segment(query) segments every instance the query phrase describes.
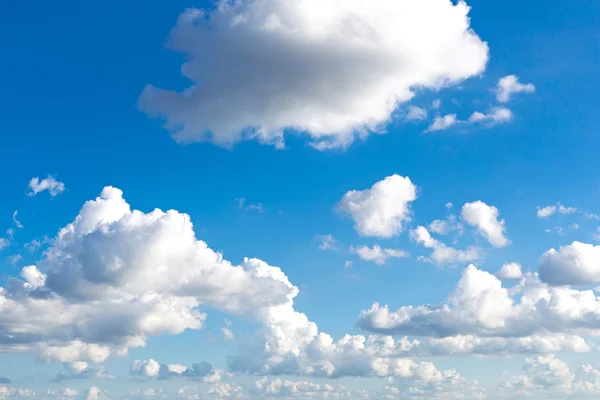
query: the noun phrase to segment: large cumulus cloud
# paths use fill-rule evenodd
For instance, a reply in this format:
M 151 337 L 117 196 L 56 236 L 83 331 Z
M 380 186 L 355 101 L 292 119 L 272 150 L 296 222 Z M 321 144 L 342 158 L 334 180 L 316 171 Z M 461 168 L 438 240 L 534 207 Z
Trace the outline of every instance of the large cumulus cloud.
M 224 147 L 248 138 L 283 146 L 285 131 L 290 129 L 308 134 L 314 146 L 321 149 L 349 145 L 357 134 L 363 137 L 370 132 L 380 132 L 398 105 L 411 99 L 418 88 L 439 89 L 481 73 L 485 68 L 488 58 L 488 47 L 470 27 L 469 8 L 463 0 L 455 4 L 449 0 L 378 0 L 366 2 L 361 0 L 259 0 L 227 1 L 221 0 L 214 10 L 189 9 L 182 13 L 171 33 L 168 43 L 170 48 L 184 54 L 187 59 L 180 71 L 194 83 L 183 91 L 161 89 L 148 84 L 139 98 L 140 108 L 149 114 L 162 116 L 175 139 L 182 142 L 209 141 Z

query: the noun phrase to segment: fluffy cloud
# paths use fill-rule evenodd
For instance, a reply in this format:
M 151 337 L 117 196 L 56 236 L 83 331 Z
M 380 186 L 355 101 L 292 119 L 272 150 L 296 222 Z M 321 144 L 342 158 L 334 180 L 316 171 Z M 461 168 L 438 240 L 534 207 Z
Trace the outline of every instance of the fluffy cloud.
M 469 117 L 468 122 L 473 123 L 486 123 L 491 125 L 509 122 L 513 119 L 513 113 L 508 109 L 504 107 L 496 107 L 491 110 L 487 113 L 475 112 Z
M 339 203 L 339 209 L 343 212 L 349 214 L 355 222 L 355 229 L 362 236 L 372 236 L 388 238 L 398 235 L 403 229 L 403 223 L 410 221 L 410 203 L 417 199 L 417 188 L 408 177 L 404 177 L 394 174 L 376 183 L 369 189 L 360 191 L 354 190 L 347 192 Z
M 501 385 L 500 391 L 509 395 L 517 395 L 524 392 L 537 395 L 545 394 L 546 398 L 549 396 L 568 395 L 570 399 L 574 397 L 595 398 L 600 394 L 600 366 L 594 366 L 587 364 L 583 365 L 573 372 L 565 362 L 552 355 L 527 358 L 520 374 L 511 377 Z
M 336 240 L 331 234 L 326 234 L 328 235 L 317 235 L 316 239 L 320 242 L 319 247 L 319 249 L 325 251 L 330 250 L 334 251 L 338 250 L 336 245 L 337 241 Z
M 552 285 L 590 285 L 600 283 L 600 246 L 596 246 L 576 241 L 569 245 L 560 247 L 559 250 L 551 249 L 544 253 L 540 260 L 539 269 L 540 279 L 545 282 Z
M 106 187 L 98 199 L 86 202 L 75 221 L 62 228 L 38 265 L 24 268 L 20 279 L 11 278 L 6 288 L 0 288 L 0 333 L 0 351 L 36 351 L 39 357 L 49 361 L 85 361 L 108 357 L 111 352 L 145 344 L 146 337 L 166 333 L 176 334 L 188 329 L 200 329 L 206 316 L 198 310 L 202 304 L 235 314 L 242 314 L 260 320 L 262 309 L 288 303 L 298 292 L 281 270 L 256 259 L 245 259 L 241 265 L 233 265 L 196 238 L 188 216 L 172 210 L 166 212 L 155 210 L 147 214 L 130 208 L 117 188 Z M 65 338 L 79 338 L 75 342 Z
M 451 127 L 460 122 L 457 118 L 456 114 L 449 114 L 444 116 L 437 116 L 429 127 L 425 132 L 430 132 L 442 130 L 445 130 Z
M 351 248 L 351 251 L 356 253 L 362 260 L 366 261 L 373 262 L 378 265 L 383 265 L 390 258 L 406 258 L 410 254 L 403 250 L 397 249 L 387 249 L 389 248 L 382 249 L 379 245 L 375 245 L 372 249 L 366 246 L 360 246 L 355 248 Z
M 320 398 L 352 398 L 350 392 L 342 386 L 334 386 L 327 384 L 319 384 L 307 381 L 297 381 L 283 380 L 279 378 L 271 380 L 265 377 L 256 381 L 254 385 L 254 392 L 258 395 L 264 398 Z
M 48 176 L 47 178 L 41 179 L 37 177 L 32 178 L 29 183 L 29 189 L 28 196 L 35 196 L 41 192 L 48 191 L 51 197 L 55 197 L 65 191 L 65 186 L 63 182 L 57 181 L 53 176 Z
M 501 281 L 489 273 L 470 266 L 464 270 L 461 280 L 444 304 L 436 306 L 426 305 L 401 307 L 391 312 L 388 307 L 376 303 L 368 310 L 361 313 L 358 323 L 362 328 L 372 332 L 388 334 L 401 334 L 438 337 L 447 337 L 459 335 L 472 335 L 484 337 L 524 337 L 533 335 L 566 334 L 600 336 L 600 301 L 592 290 L 579 291 L 566 287 L 551 287 L 541 282 L 535 274 L 531 274 L 522 279 L 517 286 L 509 289 L 502 287 Z
M 477 201 L 475 202 L 464 204 L 461 212 L 461 216 L 465 222 L 471 226 L 476 227 L 479 233 L 487 239 L 489 243 L 495 247 L 506 247 L 511 243 L 505 234 L 505 224 L 504 220 L 498 220 L 499 214 L 497 207 L 490 206 L 481 201 Z
M 505 263 L 501 268 L 496 274 L 500 279 L 511 280 L 517 280 L 522 278 L 523 276 L 521 265 L 515 262 Z
M 426 110 L 422 108 L 414 106 L 410 106 L 408 109 L 407 116 L 406 114 L 406 119 L 413 121 L 419 121 L 423 120 L 427 118 L 428 114 Z
M 162 116 L 175 139 L 181 142 L 208 141 L 225 147 L 246 138 L 283 145 L 285 130 L 305 132 L 319 149 L 350 145 L 357 133 L 362 137 L 373 131 L 380 132 L 398 105 L 414 97 L 413 88 L 441 88 L 479 74 L 484 70 L 488 59 L 488 48 L 469 26 L 468 7 L 462 0 L 456 4 L 448 0 L 408 1 L 378 0 L 369 2 L 340 0 L 325 2 L 310 0 L 246 0 L 235 2 L 223 2 L 213 11 L 190 9 L 181 14 L 170 36 L 169 46 L 187 57 L 181 72 L 195 84 L 182 92 L 161 89 L 148 85 L 139 98 L 140 108 L 152 116 Z
M 191 379 L 201 380 L 205 382 L 216 382 L 221 380 L 222 371 L 214 370 L 211 364 L 205 361 L 194 364 L 190 367 L 177 364 L 160 364 L 156 361 L 152 359 L 146 360 L 136 360 L 131 363 L 130 370 L 131 375 L 145 378 L 168 379 L 176 377 L 185 377 Z
M 557 211 L 561 214 L 572 214 L 578 211 L 578 209 L 573 207 L 566 207 L 559 203 L 555 205 L 550 205 L 543 207 L 537 207 L 537 218 L 544 219 L 554 215 Z
M 520 83 L 518 77 L 514 75 L 509 75 L 500 79 L 495 89 L 496 93 L 496 97 L 499 102 L 506 103 L 510 100 L 513 94 L 520 93 L 531 93 L 535 92 L 535 87 L 532 83 L 524 84 Z
M 108 374 L 103 368 L 89 365 L 88 362 L 82 361 L 74 361 L 76 362 L 65 363 L 63 364 L 64 370 L 60 372 L 57 377 L 53 379 L 53 382 L 61 382 L 65 380 L 78 379 L 87 379 L 91 378 L 102 379 L 116 379 L 113 375 Z
M 484 255 L 482 250 L 476 247 L 471 246 L 463 250 L 456 249 L 452 247 L 447 246 L 441 242 L 433 238 L 425 227 L 419 226 L 410 233 L 412 240 L 425 247 L 433 250 L 431 254 L 428 258 L 421 258 L 425 261 L 430 261 L 439 264 L 449 264 L 461 262 L 471 262 L 482 259 Z
M 463 234 L 464 228 L 463 224 L 459 222 L 454 214 L 450 214 L 445 220 L 435 220 L 431 222 L 429 226 L 429 230 L 434 233 L 442 235 L 446 235 L 453 231 L 457 232 L 457 236 L 461 236 Z

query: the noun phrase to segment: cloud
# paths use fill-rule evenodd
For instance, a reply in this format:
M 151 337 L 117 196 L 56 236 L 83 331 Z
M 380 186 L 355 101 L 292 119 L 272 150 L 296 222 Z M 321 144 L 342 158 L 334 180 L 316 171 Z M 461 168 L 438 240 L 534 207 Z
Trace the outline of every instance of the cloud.
M 227 327 L 223 327 L 222 326 L 221 331 L 225 340 L 227 340 L 232 341 L 230 340 L 235 340 L 235 336 L 232 331 L 228 328 Z
M 556 206 L 551 205 L 553 206 L 538 207 L 537 212 L 537 218 L 544 219 L 542 218 L 547 218 L 552 215 L 556 212 Z
M 144 378 L 150 378 L 163 380 L 180 377 L 209 382 L 221 381 L 222 371 L 218 371 L 214 370 L 211 364 L 205 361 L 193 364 L 190 368 L 179 364 L 160 364 L 156 361 L 152 359 L 146 360 L 136 360 L 131 363 L 129 371 L 131 375 Z
M 369 331 L 384 334 L 400 334 L 439 337 L 446 337 L 460 335 L 472 335 L 486 337 L 524 337 L 534 335 L 565 334 L 600 336 L 600 301 L 591 290 L 580 291 L 566 287 L 551 287 L 540 281 L 535 273 L 528 275 L 510 290 L 503 287 L 501 281 L 492 274 L 478 269 L 471 265 L 465 269 L 456 288 L 448 297 L 447 301 L 440 305 L 403 306 L 394 311 L 376 303 L 368 310 L 361 313 L 358 326 Z
M 284 380 L 277 378 L 271 380 L 266 377 L 257 380 L 254 384 L 254 393 L 263 398 L 301 398 L 305 399 L 310 398 L 352 398 L 351 394 L 344 386 L 333 386 L 329 384 L 319 384 L 308 381 L 298 381 Z
M 469 117 L 468 122 L 471 123 L 487 123 L 491 126 L 497 124 L 510 122 L 513 118 L 513 113 L 508 109 L 504 107 L 497 107 L 492 109 L 489 113 L 483 113 L 476 111 Z
M 588 396 L 596 397 L 600 392 L 600 366 L 595 367 L 589 364 L 581 365 L 576 371 L 572 371 L 566 363 L 553 355 L 542 356 L 527 358 L 520 374 L 512 376 L 500 386 L 501 392 L 511 395 L 516 396 L 525 391 L 539 396 L 545 394 L 545 398 L 552 398 L 563 393 L 570 398 L 580 397 L 589 398 Z
M 500 279 L 509 280 L 517 280 L 522 278 L 523 276 L 521 265 L 515 262 L 505 263 L 501 268 L 496 274 Z
M 435 131 L 446 130 L 456 125 L 460 125 L 485 124 L 486 127 L 490 128 L 498 124 L 507 123 L 513 120 L 513 112 L 505 107 L 496 107 L 485 113 L 476 110 L 467 120 L 462 120 L 458 119 L 456 114 L 450 114 L 443 116 L 437 116 L 429 127 L 425 132 L 433 132 Z
M 397 249 L 391 249 L 387 248 L 383 249 L 378 245 L 374 245 L 374 247 L 370 248 L 366 246 L 360 246 L 355 248 L 351 246 L 351 251 L 356 253 L 363 261 L 373 262 L 378 265 L 383 265 L 390 258 L 404 258 L 409 257 L 409 253 L 403 250 Z
M 450 214 L 446 220 L 435 220 L 430 223 L 429 228 L 430 231 L 441 235 L 446 235 L 453 231 L 457 231 L 457 236 L 461 236 L 463 234 L 464 228 L 463 224 L 459 222 L 454 214 Z M 449 209 L 450 207 L 446 207 Z
M 537 207 L 537 218 L 545 219 L 553 215 L 558 211 L 561 214 L 572 214 L 578 211 L 578 209 L 573 207 L 565 207 L 560 203 L 556 203 L 556 205 L 550 205 L 543 207 Z
M 238 205 L 239 210 L 250 211 L 255 211 L 259 213 L 264 213 L 264 208 L 262 204 L 263 203 L 249 204 L 248 204 L 246 199 L 242 197 L 243 198 L 238 198 L 234 200 Z
M 406 119 L 413 121 L 421 121 L 427 118 L 428 114 L 426 110 L 422 108 L 414 106 L 409 106 L 408 111 L 406 117 Z
M 316 239 L 320 241 L 319 248 L 321 250 L 326 251 L 330 250 L 332 251 L 336 251 L 338 250 L 336 245 L 337 241 L 336 240 L 331 234 L 326 234 L 328 235 L 318 235 L 317 234 Z
M 505 103 L 509 102 L 513 94 L 520 93 L 531 93 L 535 92 L 535 87 L 532 83 L 524 84 L 520 83 L 518 77 L 514 75 L 509 75 L 504 77 L 499 80 L 495 89 L 497 102 Z
M 431 255 L 423 260 L 433 262 L 437 264 L 448 264 L 460 262 L 471 262 L 479 260 L 483 258 L 484 254 L 482 250 L 474 246 L 470 246 L 463 250 L 459 250 L 452 247 L 447 246 L 441 242 L 431 237 L 429 231 L 422 225 L 411 231 L 410 235 L 412 240 L 425 247 L 433 250 Z
M 442 130 L 445 130 L 451 127 L 460 122 L 457 118 L 456 114 L 449 114 L 444 116 L 437 116 L 429 127 L 425 132 L 430 132 Z
M 540 279 L 545 282 L 551 285 L 591 285 L 600 283 L 600 246 L 596 246 L 576 241 L 569 245 L 560 247 L 559 250 L 551 249 L 545 252 L 540 259 L 539 268 Z
M 365 137 L 371 132 L 381 133 L 397 106 L 412 99 L 414 88 L 440 89 L 484 72 L 488 58 L 488 48 L 470 27 L 469 8 L 463 1 L 434 0 L 426 4 L 419 0 L 398 1 L 380 0 L 370 2 L 338 0 L 326 3 L 308 0 L 258 0 L 222 3 L 214 10 L 189 9 L 182 13 L 170 35 L 168 46 L 186 57 L 181 73 L 194 84 L 181 92 L 161 89 L 148 85 L 140 96 L 139 107 L 151 116 L 162 116 L 166 121 L 166 127 L 178 142 L 209 141 L 221 146 L 229 146 L 246 138 L 284 146 L 284 132 L 291 130 L 305 133 L 319 149 L 347 146 L 358 136 Z
M 85 203 L 76 219 L 61 229 L 37 265 L 24 268 L 20 278 L 9 278 L 7 287 L 0 289 L 1 332 L 0 351 L 33 351 L 47 361 L 86 361 L 97 357 L 95 349 L 102 349 L 102 357 L 132 347 L 144 346 L 147 337 L 167 333 L 176 334 L 188 329 L 200 329 L 206 317 L 198 308 L 203 305 L 234 314 L 260 319 L 262 310 L 289 302 L 298 292 L 279 268 L 270 266 L 259 259 L 245 259 L 241 265 L 233 265 L 196 238 L 189 217 L 174 210 L 164 212 L 158 209 L 148 213 L 130 209 L 118 188 L 106 187 L 97 199 Z M 78 338 L 75 342 L 64 338 Z
M 10 384 L 11 382 L 11 380 L 5 377 L 0 377 L 0 384 Z
M 389 238 L 397 235 L 402 232 L 404 222 L 410 221 L 410 203 L 417 199 L 417 188 L 408 177 L 404 177 L 394 174 L 376 183 L 369 189 L 360 191 L 354 190 L 347 192 L 343 197 L 338 206 L 341 211 L 351 216 L 355 223 L 355 230 L 362 236 L 372 236 L 384 238 Z
M 12 218 L 14 223 L 17 228 L 22 229 L 23 227 L 22 223 L 17 219 L 18 211 L 19 210 L 14 210 Z
M 498 220 L 499 214 L 497 207 L 487 205 L 481 201 L 476 201 L 476 202 L 464 204 L 461 212 L 461 216 L 465 222 L 471 226 L 476 227 L 479 233 L 488 240 L 491 245 L 495 247 L 506 247 L 511 243 L 505 234 L 505 224 L 504 220 Z
M 30 191 L 28 193 L 29 196 L 35 196 L 41 192 L 48 191 L 51 197 L 55 197 L 65 191 L 65 186 L 63 182 L 57 181 L 53 176 L 49 176 L 41 180 L 37 177 L 32 178 L 29 183 L 29 187 Z
M 86 361 L 76 361 L 68 363 L 63 363 L 64 370 L 60 372 L 57 377 L 52 380 L 52 382 L 61 382 L 66 380 L 81 379 L 115 379 L 115 376 L 108 374 L 103 368 L 91 366 Z

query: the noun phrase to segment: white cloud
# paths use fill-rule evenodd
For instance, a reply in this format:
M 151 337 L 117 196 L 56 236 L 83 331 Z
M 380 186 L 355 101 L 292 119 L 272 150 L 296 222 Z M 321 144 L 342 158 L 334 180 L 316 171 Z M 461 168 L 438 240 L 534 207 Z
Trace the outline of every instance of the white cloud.
M 547 218 L 552 215 L 556 212 L 556 206 L 552 205 L 548 206 L 542 207 L 538 207 L 537 212 L 537 218 Z
M 500 79 L 495 89 L 496 93 L 496 97 L 499 102 L 506 103 L 510 100 L 513 94 L 520 93 L 531 93 L 535 92 L 535 87 L 532 83 L 524 84 L 520 83 L 518 77 L 514 75 L 509 75 Z
M 403 250 L 397 249 L 391 249 L 387 248 L 383 249 L 378 245 L 374 245 L 372 249 L 366 246 L 352 247 L 351 251 L 356 253 L 363 261 L 373 262 L 378 265 L 383 265 L 390 258 L 404 258 L 409 257 L 409 253 Z
M 410 106 L 408 109 L 407 116 L 406 114 L 406 119 L 413 121 L 421 121 L 427 118 L 428 114 L 426 110 L 422 108 L 414 106 Z
M 437 109 L 439 109 L 442 103 L 440 99 L 437 99 L 433 100 L 432 104 L 432 108 Z
M 245 259 L 241 265 L 233 265 L 196 238 L 188 216 L 173 210 L 166 212 L 155 210 L 147 214 L 130 208 L 117 188 L 106 187 L 98 199 L 86 203 L 75 220 L 61 230 L 37 266 L 24 268 L 21 279 L 11 278 L 7 287 L 0 290 L 0 310 L 2 315 L 0 351 L 34 351 L 51 361 L 62 361 L 75 355 L 86 358 L 92 355 L 71 349 L 76 343 L 65 338 L 75 337 L 87 346 L 103 345 L 109 353 L 146 345 L 146 337 L 167 333 L 176 334 L 188 329 L 200 329 L 206 316 L 197 309 L 203 304 L 226 312 L 260 318 L 262 310 L 289 302 L 298 292 L 281 270 L 256 259 Z
M 501 385 L 500 389 L 503 393 L 517 395 L 525 390 L 534 395 L 546 398 L 559 398 L 555 396 L 567 395 L 563 398 L 596 398 L 600 393 L 600 366 L 594 366 L 587 364 L 581 365 L 576 371 L 572 371 L 566 363 L 553 355 L 542 356 L 527 358 L 520 374 L 512 376 Z
M 457 231 L 457 236 L 461 236 L 463 234 L 464 228 L 462 223 L 458 222 L 456 217 L 454 214 L 450 214 L 446 220 L 435 220 L 430 223 L 429 228 L 430 231 L 441 235 L 446 235 L 453 231 Z
M 513 113 L 508 109 L 504 107 L 496 107 L 491 110 L 487 113 L 483 113 L 476 111 L 469 117 L 468 122 L 471 123 L 487 123 L 490 125 L 492 125 L 510 122 L 513 118 Z
M 235 340 L 235 336 L 232 331 L 228 328 L 227 327 L 223 327 L 222 326 L 221 331 L 225 340 L 227 340 L 232 341 L 230 340 Z
M 433 250 L 432 254 L 424 260 L 433 262 L 437 264 L 447 264 L 478 261 L 484 257 L 483 251 L 476 247 L 470 246 L 463 250 L 456 249 L 452 247 L 447 246 L 443 243 L 431 237 L 429 231 L 421 225 L 411 232 L 411 239 L 425 247 Z
M 223 372 L 214 370 L 211 364 L 205 361 L 194 364 L 190 367 L 178 364 L 160 364 L 156 361 L 152 359 L 146 360 L 136 360 L 131 363 L 129 371 L 131 375 L 146 378 L 163 379 L 161 380 L 180 377 L 207 382 L 216 382 L 221 380 Z
M 347 269 L 351 268 L 352 264 L 352 261 L 348 260 L 347 259 L 344 263 L 344 268 Z
M 600 246 L 596 246 L 576 241 L 569 245 L 560 247 L 559 250 L 551 249 L 544 253 L 540 260 L 539 271 L 541 280 L 552 285 L 591 285 L 600 283 Z
M 364 138 L 371 131 L 380 132 L 398 105 L 414 98 L 413 88 L 442 88 L 484 72 L 488 57 L 488 48 L 470 28 L 469 7 L 462 1 L 455 4 L 447 0 L 433 0 L 426 4 L 419 0 L 378 0 L 367 2 L 356 0 L 334 0 L 326 3 L 312 0 L 259 0 L 222 3 L 213 11 L 190 9 L 181 14 L 170 36 L 169 47 L 185 55 L 186 60 L 181 72 L 195 84 L 182 92 L 161 89 L 148 85 L 140 97 L 139 107 L 152 116 L 161 115 L 175 139 L 182 142 L 209 141 L 225 147 L 244 139 L 254 139 L 283 146 L 284 131 L 290 129 L 308 134 L 317 149 L 349 145 L 357 134 Z
M 383 180 L 376 183 L 369 189 L 360 191 L 354 190 L 347 192 L 339 203 L 339 209 L 353 218 L 356 231 L 362 236 L 374 236 L 384 238 L 388 238 L 398 235 L 403 229 L 403 223 L 410 221 L 410 203 L 417 199 L 417 188 L 408 177 L 403 177 L 395 174 L 387 177 Z
M 496 274 L 500 279 L 509 280 L 517 280 L 522 278 L 523 274 L 521 265 L 515 262 L 511 262 L 509 263 L 505 263 L 501 268 Z
M 254 393 L 263 398 L 301 398 L 305 399 L 312 398 L 343 398 L 352 399 L 351 393 L 344 386 L 333 386 L 329 384 L 320 384 L 307 381 L 299 381 L 283 380 L 279 378 L 269 380 L 265 377 L 258 380 L 254 383 Z
M 18 210 L 14 210 L 12 218 L 14 223 L 17 228 L 22 229 L 23 227 L 22 223 L 17 219 L 18 214 Z
M 331 234 L 326 234 L 328 235 L 318 235 L 317 234 L 316 239 L 320 241 L 319 248 L 321 250 L 326 251 L 330 250 L 332 251 L 336 251 L 338 250 L 336 245 L 337 241 L 336 240 Z
M 539 280 L 533 273 L 522 279 L 518 285 L 510 289 L 503 288 L 500 280 L 490 273 L 479 270 L 471 265 L 463 271 L 463 275 L 456 288 L 449 296 L 444 304 L 437 306 L 426 305 L 401 307 L 395 311 L 390 311 L 387 306 L 373 305 L 371 309 L 362 312 L 359 321 L 360 326 L 368 331 L 389 334 L 401 334 L 443 337 L 462 335 L 473 335 L 487 337 L 524 337 L 533 335 L 566 334 L 600 336 L 600 301 L 592 290 L 579 291 L 566 287 L 550 287 Z
M 505 234 L 505 224 L 504 220 L 498 220 L 499 214 L 497 207 L 487 205 L 481 201 L 475 201 L 477 202 L 467 203 L 462 207 L 461 216 L 466 223 L 477 228 L 478 232 L 487 239 L 489 243 L 495 247 L 506 247 L 511 243 Z
M 545 219 L 553 215 L 558 211 L 561 214 L 572 214 L 578 211 L 578 209 L 574 207 L 568 207 L 564 206 L 560 203 L 556 203 L 556 205 L 550 205 L 543 207 L 537 207 L 537 217 L 541 219 Z
M 51 197 L 55 197 L 65 191 L 65 186 L 63 182 L 57 181 L 53 176 L 49 176 L 41 180 L 37 177 L 32 178 L 29 183 L 29 187 L 30 191 L 28 193 L 29 196 L 35 196 L 40 193 L 47 190 Z
M 449 114 L 444 116 L 437 116 L 429 127 L 425 132 L 432 132 L 441 130 L 445 130 L 451 127 L 460 122 L 457 118 L 456 114 Z

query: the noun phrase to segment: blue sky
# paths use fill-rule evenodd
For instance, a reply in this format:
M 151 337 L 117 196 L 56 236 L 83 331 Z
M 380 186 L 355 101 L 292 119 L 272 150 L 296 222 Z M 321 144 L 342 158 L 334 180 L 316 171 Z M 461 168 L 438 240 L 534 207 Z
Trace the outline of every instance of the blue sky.
M 600 307 L 592 289 L 600 284 L 598 151 L 600 4 L 584 0 L 564 3 L 471 0 L 467 18 L 465 4 L 441 0 L 379 0 L 368 6 L 357 0 L 245 1 L 218 9 L 213 2 L 80 3 L 12 2 L 1 16 L 0 104 L 4 125 L 0 141 L 0 157 L 4 163 L 0 207 L 0 261 L 6 306 L 1 324 L 0 375 L 10 381 L 0 391 L 4 397 L 62 398 L 316 398 L 336 395 L 345 398 L 379 398 L 453 398 L 458 390 L 470 398 L 521 398 L 526 391 L 534 398 L 593 398 L 600 389 L 595 373 Z M 422 341 L 421 345 L 390 358 L 367 346 L 357 354 L 337 342 L 347 334 Z M 110 185 L 123 192 L 105 192 L 106 210 L 125 203 L 144 213 L 146 231 L 124 214 L 112 221 L 79 210 Z M 180 330 L 164 309 L 140 311 L 132 301 L 150 293 L 166 296 L 164 302 L 188 300 L 199 304 L 172 306 L 173 315 L 191 315 Z M 481 345 L 488 351 L 434 351 L 433 340 L 501 340 L 505 346 Z M 112 308 L 138 311 L 126 335 L 103 336 L 93 319 L 105 310 L 101 325 L 116 327 L 124 323 Z M 311 357 L 313 323 L 339 345 L 335 358 L 325 351 Z M 547 291 L 548 304 L 537 303 L 533 310 L 490 306 L 530 298 L 534 287 Z M 133 365 L 151 359 L 160 364 L 184 364 L 189 372 L 163 374 Z M 229 261 L 206 261 L 185 238 L 192 234 Z M 93 230 L 60 240 L 61 227 L 98 217 Z M 192 273 L 213 263 L 224 269 L 218 285 Z M 453 312 L 443 317 L 401 307 L 448 304 Z M 519 263 L 523 275 L 511 280 L 498 272 L 505 263 Z M 555 341 L 552 348 L 506 344 L 514 339 Z M 72 355 L 73 342 L 105 350 Z M 204 361 L 211 363 L 212 371 L 194 375 L 192 365 Z M 145 318 L 165 320 L 165 330 L 147 328 Z M 244 256 L 265 261 L 265 270 L 244 264 Z M 276 333 L 298 319 L 307 318 L 294 332 Z M 437 245 L 460 252 L 433 258 Z M 400 359 L 409 372 L 403 375 L 388 366 Z M 431 227 L 433 220 L 446 221 L 449 233 Z M 240 266 L 248 276 L 237 286 L 235 267 Z M 294 360 L 293 367 L 275 363 L 275 356 Z M 57 313 L 65 318 L 58 326 L 45 317 Z M 152 221 L 155 209 L 176 211 Z M 421 226 L 438 244 L 426 245 Z M 498 88 L 503 77 L 508 79 L 504 99 Z M 390 309 L 383 314 L 371 307 L 375 302 Z M 226 341 L 221 328 L 230 329 L 235 339 Z M 359 227 L 368 220 L 377 221 L 370 231 Z M 439 375 L 423 372 L 433 362 Z M 460 282 L 474 286 L 454 292 Z M 484 316 L 466 307 L 476 303 Z M 330 248 L 319 248 L 330 234 Z M 448 299 L 459 292 L 468 300 Z M 272 266 L 281 267 L 285 283 Z M 131 335 L 145 342 L 133 346 Z

